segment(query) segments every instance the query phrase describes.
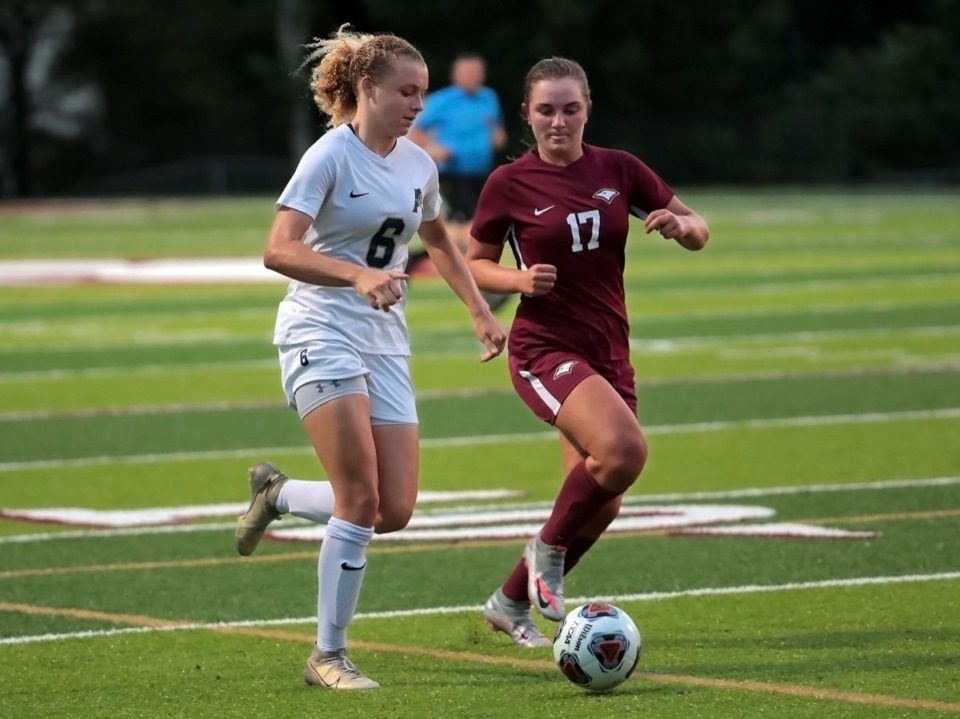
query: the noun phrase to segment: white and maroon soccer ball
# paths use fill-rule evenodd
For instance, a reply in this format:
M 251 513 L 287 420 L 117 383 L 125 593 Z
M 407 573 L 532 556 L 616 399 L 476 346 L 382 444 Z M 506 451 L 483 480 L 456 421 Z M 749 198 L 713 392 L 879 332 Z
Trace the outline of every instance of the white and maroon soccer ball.
M 601 691 L 611 689 L 626 681 L 636 668 L 641 655 L 641 637 L 635 623 L 623 610 L 609 604 L 592 603 L 582 605 L 569 612 L 559 626 L 554 638 L 554 658 L 563 676 L 584 689 Z

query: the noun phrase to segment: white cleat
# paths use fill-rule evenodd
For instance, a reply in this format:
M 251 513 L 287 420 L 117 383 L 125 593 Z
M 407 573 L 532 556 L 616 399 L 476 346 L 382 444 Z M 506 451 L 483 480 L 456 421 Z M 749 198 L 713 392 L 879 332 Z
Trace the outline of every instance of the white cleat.
M 251 499 L 249 507 L 239 519 L 238 526 L 235 532 L 235 546 L 239 554 L 246 556 L 252 554 L 258 545 L 268 525 L 281 516 L 276 507 L 276 501 L 282 486 L 289 479 L 277 467 L 266 462 L 261 462 L 249 470 L 249 482 L 251 490 Z
M 565 618 L 564 589 L 564 571 L 565 549 L 544 544 L 538 535 L 531 539 L 524 551 L 524 558 L 528 573 L 528 596 L 533 607 L 543 616 L 554 621 L 561 621 Z
M 552 643 L 539 629 L 530 614 L 530 604 L 526 602 L 516 602 L 504 596 L 500 588 L 486 602 L 483 613 L 484 620 L 495 630 L 507 634 L 518 646 L 526 648 L 536 648 L 551 647 Z
M 308 659 L 304 674 L 304 678 L 307 684 L 340 690 L 379 689 L 379 684 L 365 676 L 346 655 L 346 648 L 334 651 L 323 651 L 315 646 L 314 651 Z

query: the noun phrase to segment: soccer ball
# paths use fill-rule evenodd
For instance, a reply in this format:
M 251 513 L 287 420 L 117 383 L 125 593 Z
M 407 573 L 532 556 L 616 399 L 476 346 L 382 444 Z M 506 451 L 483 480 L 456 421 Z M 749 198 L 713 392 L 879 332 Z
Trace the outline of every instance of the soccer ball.
M 554 638 L 554 656 L 558 667 L 566 678 L 585 689 L 598 691 L 611 689 L 623 683 L 635 670 L 641 656 L 641 636 L 633 620 L 622 610 L 612 605 L 601 603 L 588 603 L 580 606 L 571 611 L 560 624 Z

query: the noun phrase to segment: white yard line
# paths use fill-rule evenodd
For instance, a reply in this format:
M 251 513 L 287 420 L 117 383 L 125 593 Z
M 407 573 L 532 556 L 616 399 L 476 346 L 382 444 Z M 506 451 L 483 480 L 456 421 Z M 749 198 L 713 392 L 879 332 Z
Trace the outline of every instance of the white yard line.
M 142 260 L 132 260 L 125 258 L 108 258 L 65 260 L 10 260 L 0 262 L 0 286 L 90 283 L 163 284 L 229 284 L 262 283 L 283 285 L 288 282 L 287 278 L 265 268 L 260 257 L 204 258 L 158 258 Z M 797 290 L 817 290 L 876 284 L 929 284 L 938 280 L 949 281 L 960 276 L 954 273 L 928 272 L 919 271 L 897 276 L 861 274 L 853 277 L 792 282 L 779 281 L 759 283 L 743 288 L 734 288 L 737 292 L 774 294 Z M 732 287 L 703 288 L 689 287 L 672 294 L 686 296 L 730 292 Z M 763 268 L 754 268 L 751 273 L 759 278 L 765 275 Z M 876 269 L 872 264 L 863 269 Z
M 823 371 L 778 370 L 748 373 L 704 375 L 693 377 L 666 377 L 637 380 L 637 388 L 671 386 L 740 383 L 785 380 L 832 379 L 854 377 L 907 376 L 960 371 L 960 362 L 944 362 L 924 365 L 867 368 L 855 367 Z M 286 406 L 281 400 L 269 400 L 186 402 L 150 405 L 112 406 L 71 410 L 28 410 L 0 412 L 0 422 L 39 421 L 57 419 L 81 419 L 107 417 L 147 416 L 199 412 L 240 411 L 282 408 Z M 417 400 L 424 401 L 476 398 L 514 393 L 511 386 L 494 387 L 467 387 L 417 391 Z
M 960 484 L 960 477 L 946 477 L 906 479 L 858 483 L 802 485 L 794 485 L 701 492 L 654 494 L 638 494 L 626 498 L 626 504 L 633 505 L 660 502 L 675 502 L 748 498 L 802 494 L 813 494 L 837 492 L 883 491 L 906 488 L 945 487 Z M 209 522 L 161 526 L 108 529 L 90 529 L 0 536 L 0 544 L 24 544 L 49 541 L 205 532 L 217 532 L 231 530 L 236 527 L 236 522 Z M 440 510 L 425 510 L 422 515 L 429 517 L 437 511 L 446 513 L 523 510 L 550 507 L 552 502 L 506 503 L 450 507 Z M 285 526 L 312 526 L 309 522 L 288 516 L 284 521 Z
M 278 369 L 278 361 L 273 359 L 250 360 L 164 364 L 152 364 L 132 366 L 105 366 L 76 369 L 59 369 L 4 372 L 0 372 L 0 383 L 16 383 L 23 382 L 92 379 L 110 377 L 120 375 L 129 377 L 152 376 L 160 374 L 170 374 L 192 372 L 235 372 L 255 370 Z
M 567 604 L 572 607 L 587 602 L 600 602 L 615 603 L 662 601 L 691 597 L 739 595 L 795 591 L 816 589 L 873 586 L 888 586 L 897 584 L 960 580 L 960 572 L 941 572 L 939 573 L 846 578 L 770 585 L 748 585 L 721 587 L 707 587 L 669 592 L 655 592 L 567 598 Z M 127 627 L 114 629 L 18 636 L 0 638 L 0 645 L 18 645 L 43 642 L 53 642 L 122 635 L 172 631 L 212 630 L 231 627 L 257 627 L 291 625 L 314 625 L 317 619 L 311 616 L 226 622 L 198 622 L 158 627 Z M 483 605 L 460 605 L 373 612 L 361 612 L 354 616 L 356 620 L 404 618 L 424 616 L 433 616 L 482 612 Z
M 828 426 L 832 425 L 954 419 L 960 417 L 960 407 L 931 410 L 914 410 L 833 415 L 820 415 L 793 417 L 685 423 L 646 426 L 644 430 L 647 435 L 665 435 L 752 429 Z M 81 457 L 69 459 L 16 461 L 0 463 L 0 473 L 30 470 L 55 469 L 112 464 L 143 464 L 184 461 L 234 459 L 272 455 L 292 455 L 311 454 L 313 449 L 305 446 L 263 447 L 246 449 Z M 557 436 L 554 431 L 542 431 L 430 438 L 421 440 L 420 447 L 425 448 L 474 446 L 554 440 Z
M 775 344 L 780 352 L 783 345 L 808 345 L 818 342 L 882 337 L 901 338 L 926 338 L 951 337 L 960 334 L 960 325 L 932 325 L 917 327 L 883 327 L 774 333 L 686 336 L 667 338 L 630 338 L 632 352 L 643 355 L 659 355 L 722 349 L 726 353 L 738 347 L 754 348 L 760 345 Z M 138 365 L 134 366 L 103 366 L 74 369 L 61 368 L 57 369 L 0 372 L 0 382 L 12 382 L 93 378 L 120 375 L 133 376 L 152 375 L 169 372 L 214 371 L 233 371 L 274 368 L 278 363 L 273 359 Z M 465 358 L 479 355 L 479 350 L 452 349 L 448 350 L 419 350 L 414 344 L 415 357 L 420 360 Z
M 287 406 L 281 399 L 273 400 L 219 401 L 149 405 L 115 406 L 69 410 L 32 410 L 5 412 L 0 412 L 0 423 L 7 422 L 38 421 L 56 419 L 80 419 L 104 417 L 121 417 L 163 415 L 170 414 L 271 409 L 282 409 Z M 513 393 L 512 387 L 470 387 L 451 389 L 424 390 L 416 393 L 418 401 L 428 401 L 469 398 Z
M 806 317 L 841 314 L 855 312 L 875 312 L 906 307 L 955 307 L 959 302 L 942 300 L 938 301 L 919 301 L 906 304 L 902 301 L 883 301 L 824 304 L 808 308 L 789 307 L 767 308 L 701 309 L 663 312 L 648 308 L 638 309 L 633 314 L 646 320 L 664 321 L 668 319 L 683 321 L 689 320 L 746 318 L 761 316 L 769 318 L 784 315 L 792 316 L 801 313 Z M 205 345 L 238 342 L 269 342 L 269 333 L 260 332 L 232 333 L 221 332 L 215 334 L 208 328 L 180 331 L 152 330 L 148 332 L 137 331 L 135 335 L 122 340 L 84 341 L 80 337 L 73 346 L 92 351 L 118 349 L 126 349 L 132 346 L 149 347 L 166 347 L 171 345 L 195 343 Z M 463 323 L 433 323 L 428 327 L 414 327 L 413 336 L 414 341 L 425 335 L 441 336 L 464 333 Z M 58 337 L 55 345 L 32 345 L 28 348 L 9 346 L 0 348 L 0 356 L 47 348 L 56 349 L 62 348 L 62 337 Z M 51 322 L 40 320 L 24 320 L 9 323 L 19 327 L 26 326 L 38 331 L 53 331 Z M 421 298 L 416 301 L 417 308 L 426 301 Z M 0 320 L 0 328 L 6 325 Z

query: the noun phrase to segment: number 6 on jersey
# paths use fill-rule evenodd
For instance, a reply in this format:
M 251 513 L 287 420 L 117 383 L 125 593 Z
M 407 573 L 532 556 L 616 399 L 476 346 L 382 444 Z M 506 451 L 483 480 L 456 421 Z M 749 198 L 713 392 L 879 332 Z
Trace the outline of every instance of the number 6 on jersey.
M 382 269 L 391 263 L 396 246 L 396 238 L 402 234 L 405 225 L 401 218 L 390 217 L 385 219 L 377 232 L 372 238 L 366 257 L 367 265 L 373 268 Z

